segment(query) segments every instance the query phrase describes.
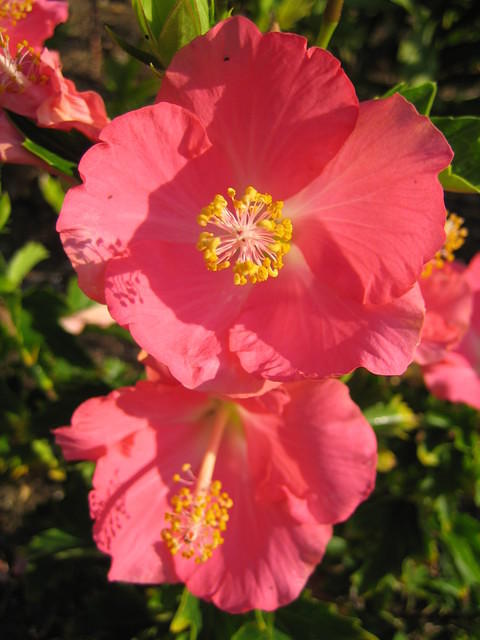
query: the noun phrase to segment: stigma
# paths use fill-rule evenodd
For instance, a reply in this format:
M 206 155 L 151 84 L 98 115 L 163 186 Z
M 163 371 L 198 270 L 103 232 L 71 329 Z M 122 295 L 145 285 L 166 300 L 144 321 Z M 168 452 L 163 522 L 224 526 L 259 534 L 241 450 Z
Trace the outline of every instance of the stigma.
M 442 269 L 447 262 L 452 262 L 455 257 L 455 251 L 462 247 L 468 234 L 468 229 L 463 226 L 464 219 L 454 213 L 449 213 L 445 223 L 445 232 L 446 238 L 443 246 L 435 255 L 433 259 L 426 264 L 421 276 L 425 278 L 431 275 L 433 269 Z
M 232 187 L 227 190 L 231 203 L 231 207 L 222 195 L 217 194 L 209 205 L 203 208 L 197 219 L 199 226 L 209 229 L 200 233 L 197 249 L 203 252 L 206 268 L 211 271 L 219 271 L 232 267 L 234 284 L 241 285 L 266 281 L 270 277 L 277 277 L 279 271 L 283 266 L 283 256 L 289 251 L 292 234 L 292 221 L 282 216 L 283 201 L 273 201 L 271 194 L 260 193 L 249 185 L 241 199 L 236 199 L 236 191 Z
M 11 23 L 14 27 L 18 21 L 26 18 L 28 13 L 32 11 L 34 0 L 0 0 L 0 19 L 9 19 Z

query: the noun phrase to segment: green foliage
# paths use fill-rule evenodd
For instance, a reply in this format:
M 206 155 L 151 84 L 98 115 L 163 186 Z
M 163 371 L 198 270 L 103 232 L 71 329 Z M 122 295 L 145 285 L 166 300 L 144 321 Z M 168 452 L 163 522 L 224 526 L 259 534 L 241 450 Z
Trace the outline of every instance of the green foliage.
M 196 640 L 199 632 L 202 626 L 202 617 L 198 600 L 185 589 L 184 590 L 181 599 L 180 604 L 170 625 L 170 630 L 174 633 L 180 633 L 189 630 L 189 640 Z
M 23 147 L 42 160 L 48 165 L 66 176 L 73 177 L 77 175 L 76 168 L 81 157 L 91 145 L 91 141 L 75 129 L 69 132 L 39 127 L 30 119 L 10 111 L 5 110 L 13 124 L 24 137 Z
M 433 123 L 442 131 L 452 147 L 455 154 L 451 167 L 440 175 L 444 189 L 466 193 L 480 193 L 480 117 L 465 117 L 436 117 L 432 118 Z
M 44 198 L 56 213 L 60 213 L 65 195 L 65 190 L 59 180 L 48 174 L 42 174 L 39 178 L 39 187 Z
M 197 36 L 206 32 L 210 26 L 211 12 L 211 7 L 208 0 L 131 0 L 140 27 L 144 34 L 152 50 L 164 66 L 167 66 L 176 51 Z
M 437 91 L 437 84 L 434 82 L 426 82 L 415 86 L 411 86 L 405 82 L 401 82 L 383 95 L 386 97 L 398 93 L 414 104 L 420 114 L 429 116 Z

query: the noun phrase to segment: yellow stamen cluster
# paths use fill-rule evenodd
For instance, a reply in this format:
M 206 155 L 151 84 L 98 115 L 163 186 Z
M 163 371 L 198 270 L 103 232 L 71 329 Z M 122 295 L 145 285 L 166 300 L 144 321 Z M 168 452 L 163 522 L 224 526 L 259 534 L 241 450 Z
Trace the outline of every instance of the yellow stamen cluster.
M 172 555 L 179 553 L 186 559 L 194 559 L 196 563 L 206 562 L 212 555 L 213 551 L 225 541 L 221 533 L 226 530 L 229 517 L 228 511 L 233 506 L 233 502 L 227 492 L 221 490 L 222 486 L 220 481 L 214 481 L 205 489 L 196 491 L 192 493 L 188 487 L 182 487 L 178 493 L 171 498 L 172 512 L 165 513 L 165 519 L 169 524 L 168 528 L 164 528 L 161 533 L 162 538 Z M 173 478 L 174 482 L 183 482 L 179 474 L 175 474 Z M 191 465 L 183 465 L 182 471 L 189 471 Z
M 25 90 L 28 83 L 32 83 L 39 84 L 48 81 L 47 77 L 39 72 L 40 62 L 40 58 L 37 52 L 25 40 L 16 44 L 16 54 L 12 55 L 9 50 L 9 36 L 4 34 L 0 33 L 0 94 L 5 92 L 16 93 L 21 93 Z
M 18 21 L 24 19 L 28 13 L 32 11 L 34 0 L 0 0 L 0 19 L 9 19 L 14 27 Z
M 216 227 L 221 231 L 216 233 L 205 231 L 200 233 L 197 249 L 202 251 L 207 269 L 211 271 L 219 271 L 230 267 L 233 259 L 234 284 L 239 285 L 266 281 L 270 277 L 278 277 L 278 272 L 283 266 L 283 256 L 289 251 L 292 234 L 292 221 L 282 216 L 283 201 L 273 201 L 270 194 L 260 193 L 250 186 L 246 190 L 242 198 L 236 200 L 236 192 L 232 187 L 227 190 L 233 205 L 234 213 L 229 210 L 227 200 L 218 193 L 209 205 L 203 208 L 197 219 L 199 226 L 204 227 L 210 224 Z
M 422 273 L 422 277 L 428 277 L 432 272 L 434 268 L 442 269 L 446 262 L 452 262 L 455 257 L 454 252 L 463 245 L 468 234 L 468 230 L 463 225 L 465 219 L 451 212 L 447 217 L 445 225 L 446 240 L 442 249 L 437 252 L 432 260 L 426 264 Z

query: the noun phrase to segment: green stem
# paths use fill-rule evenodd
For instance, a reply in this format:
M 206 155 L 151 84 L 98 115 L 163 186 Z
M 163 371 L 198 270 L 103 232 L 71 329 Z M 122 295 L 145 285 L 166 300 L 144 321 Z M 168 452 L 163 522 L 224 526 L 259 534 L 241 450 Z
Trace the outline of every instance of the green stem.
M 323 15 L 319 34 L 316 42 L 317 46 L 327 49 L 330 41 L 340 20 L 343 4 L 343 0 L 327 0 L 327 4 Z

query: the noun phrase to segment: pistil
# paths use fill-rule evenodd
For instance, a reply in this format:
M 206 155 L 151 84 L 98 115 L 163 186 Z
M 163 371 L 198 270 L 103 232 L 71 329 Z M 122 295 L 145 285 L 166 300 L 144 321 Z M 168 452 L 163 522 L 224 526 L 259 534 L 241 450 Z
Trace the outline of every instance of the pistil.
M 182 465 L 182 474 L 176 473 L 173 477 L 173 482 L 187 485 L 171 498 L 172 511 L 165 514 L 165 520 L 169 523 L 169 527 L 162 530 L 162 538 L 172 555 L 179 553 L 186 559 L 194 558 L 196 563 L 203 563 L 211 557 L 214 550 L 225 541 L 222 534 L 226 529 L 229 517 L 228 512 L 234 504 L 228 493 L 222 490 L 221 482 L 212 479 L 219 449 L 229 414 L 228 409 L 224 406 L 220 406 L 216 414 L 209 441 L 197 477 L 193 472 L 189 463 Z M 192 492 L 188 486 L 195 486 Z
M 232 187 L 227 190 L 232 204 L 230 208 L 223 195 L 217 194 L 209 205 L 202 210 L 197 219 L 199 225 L 212 229 L 200 233 L 197 248 L 203 252 L 206 268 L 211 271 L 220 271 L 233 265 L 234 284 L 241 285 L 266 281 L 270 277 L 277 277 L 279 271 L 283 266 L 283 256 L 289 251 L 292 234 L 292 224 L 290 219 L 282 216 L 283 201 L 273 201 L 271 194 L 260 193 L 250 186 L 246 190 L 242 198 L 236 200 L 236 192 Z

